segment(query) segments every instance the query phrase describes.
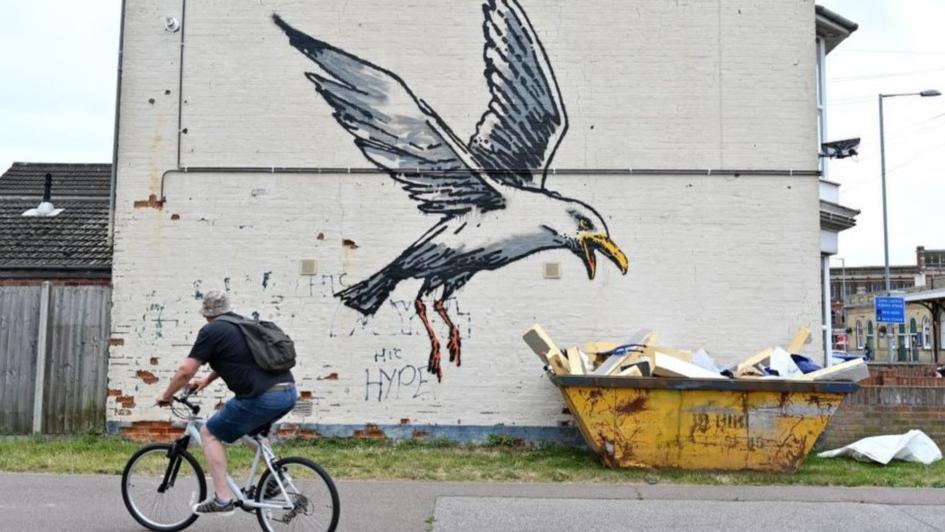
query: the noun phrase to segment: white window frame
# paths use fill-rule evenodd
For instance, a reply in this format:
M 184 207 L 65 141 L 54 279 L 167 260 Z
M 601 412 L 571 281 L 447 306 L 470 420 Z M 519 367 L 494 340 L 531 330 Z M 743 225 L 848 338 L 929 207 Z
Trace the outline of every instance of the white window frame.
M 825 69 L 826 43 L 825 39 L 821 37 L 816 37 L 816 94 L 818 131 L 818 138 L 817 151 L 819 155 L 822 148 L 822 144 L 827 142 L 826 119 L 826 84 Z M 827 179 L 829 170 L 826 157 L 818 157 L 818 164 L 823 179 Z
M 945 346 L 945 326 L 941 326 L 939 331 L 940 335 L 940 341 L 939 346 Z M 945 324 L 945 311 L 943 311 L 940 316 L 939 324 Z
M 924 350 L 930 350 L 932 347 L 932 319 L 928 316 L 924 316 L 922 322 L 922 346 Z
M 862 321 L 858 319 L 855 325 L 855 332 L 857 349 L 861 350 L 865 348 L 864 329 Z

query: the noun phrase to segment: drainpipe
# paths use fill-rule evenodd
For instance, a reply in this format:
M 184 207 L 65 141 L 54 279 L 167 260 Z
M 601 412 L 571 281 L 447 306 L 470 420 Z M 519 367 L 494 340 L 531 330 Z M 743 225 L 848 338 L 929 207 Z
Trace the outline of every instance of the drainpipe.
M 824 367 L 829 367 L 831 358 L 830 356 L 832 349 L 832 321 L 830 291 L 830 260 L 829 255 L 822 255 L 823 285 L 823 302 L 824 328 L 823 339 L 824 337 Z
M 125 24 L 126 4 L 126 0 L 122 0 L 118 57 L 118 62 L 116 80 L 116 90 L 114 118 L 113 153 L 110 180 L 109 209 L 108 242 L 109 251 L 113 251 L 114 237 L 117 172 L 120 118 L 121 91 L 123 60 L 123 48 Z

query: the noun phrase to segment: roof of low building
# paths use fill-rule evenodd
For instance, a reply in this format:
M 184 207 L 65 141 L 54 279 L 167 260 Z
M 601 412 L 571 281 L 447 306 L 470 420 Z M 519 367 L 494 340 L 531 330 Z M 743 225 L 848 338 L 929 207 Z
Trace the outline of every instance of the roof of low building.
M 111 164 L 45 163 L 31 163 L 15 162 L 0 178 L 0 197 L 42 198 L 45 176 L 49 172 L 52 176 L 52 187 L 54 198 L 67 199 L 71 198 L 84 199 L 99 199 L 108 200 L 110 193 Z
M 0 277 L 42 274 L 52 276 L 87 276 L 99 277 L 111 271 L 111 251 L 108 244 L 109 200 L 111 166 L 107 164 L 15 163 L 0 177 Z M 65 209 L 54 217 L 24 217 L 23 212 L 36 207 L 42 198 L 46 173 L 52 174 L 52 202 L 57 209 Z

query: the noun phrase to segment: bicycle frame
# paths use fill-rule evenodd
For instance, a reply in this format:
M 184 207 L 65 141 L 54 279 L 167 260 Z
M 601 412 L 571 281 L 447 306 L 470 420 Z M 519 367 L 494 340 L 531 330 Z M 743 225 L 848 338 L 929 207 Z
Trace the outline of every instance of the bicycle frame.
M 247 478 L 245 488 L 240 487 L 234 478 L 228 473 L 226 479 L 230 489 L 237 501 L 237 505 L 243 508 L 258 509 L 291 510 L 295 507 L 288 494 L 282 478 L 277 474 L 275 466 L 276 456 L 268 445 L 264 442 L 262 437 L 258 435 L 251 437 L 243 435 L 238 441 L 256 450 Z M 264 463 L 279 487 L 284 502 L 280 504 L 266 503 L 259 503 L 246 496 L 255 484 L 257 470 L 261 461 Z M 173 453 L 179 446 L 186 450 L 187 445 L 192 441 L 202 448 L 202 438 L 199 430 L 206 424 L 199 416 L 188 416 L 184 436 L 177 440 L 171 451 Z M 180 466 L 180 460 L 171 460 L 159 491 L 165 490 L 168 483 L 173 483 Z M 287 479 L 290 488 L 294 489 L 291 479 Z

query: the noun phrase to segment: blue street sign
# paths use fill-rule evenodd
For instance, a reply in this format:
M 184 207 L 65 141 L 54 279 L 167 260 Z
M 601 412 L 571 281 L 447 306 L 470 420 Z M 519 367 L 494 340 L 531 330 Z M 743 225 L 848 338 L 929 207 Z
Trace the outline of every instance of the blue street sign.
M 889 323 L 898 324 L 905 323 L 905 300 L 901 297 L 874 297 L 876 321 L 880 323 Z

